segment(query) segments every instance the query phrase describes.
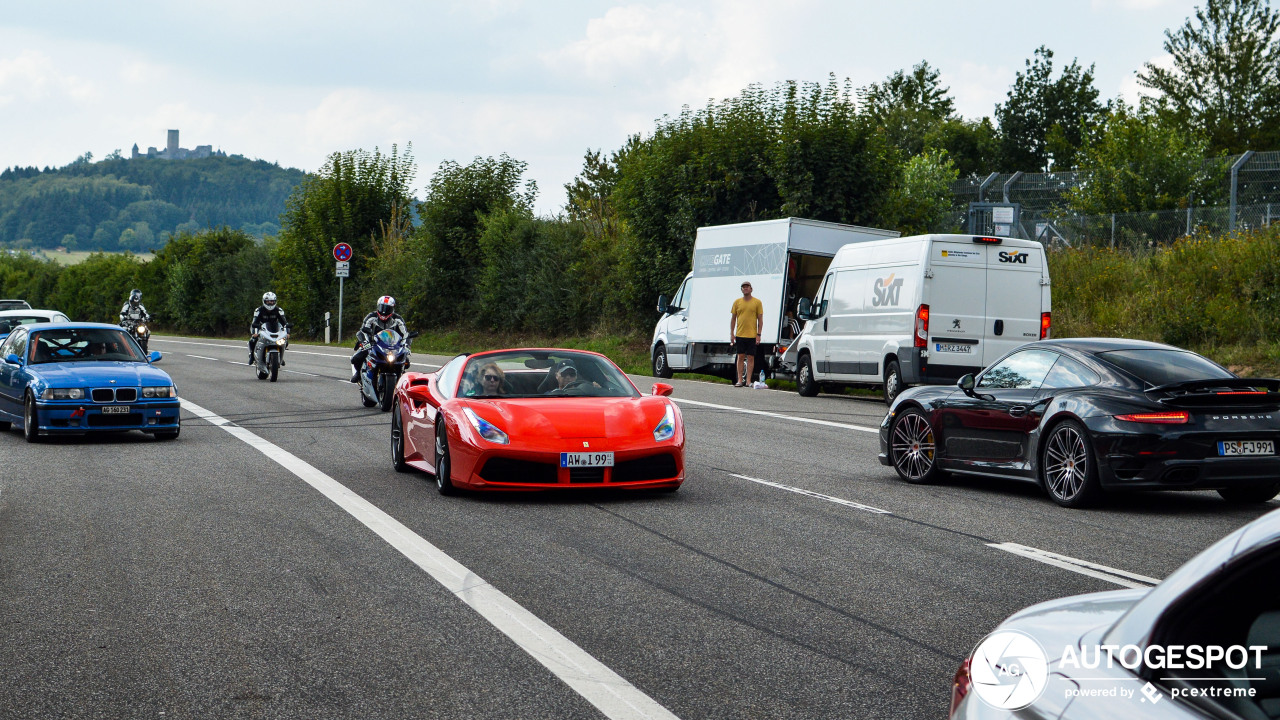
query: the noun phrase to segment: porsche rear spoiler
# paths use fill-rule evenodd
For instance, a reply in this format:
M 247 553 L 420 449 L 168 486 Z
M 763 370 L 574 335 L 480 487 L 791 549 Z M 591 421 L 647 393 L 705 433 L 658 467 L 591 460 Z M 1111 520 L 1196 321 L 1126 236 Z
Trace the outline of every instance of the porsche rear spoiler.
M 1260 378 L 1217 378 L 1171 383 L 1150 388 L 1145 391 L 1148 395 L 1163 393 L 1167 396 L 1159 399 L 1160 403 L 1169 405 L 1206 407 L 1211 406 L 1280 406 L 1280 379 Z

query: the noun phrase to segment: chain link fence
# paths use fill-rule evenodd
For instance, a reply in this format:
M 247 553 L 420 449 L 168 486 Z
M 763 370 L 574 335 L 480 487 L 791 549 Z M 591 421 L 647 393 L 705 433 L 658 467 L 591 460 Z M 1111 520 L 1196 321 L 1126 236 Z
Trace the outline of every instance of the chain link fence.
M 1209 197 L 1188 197 L 1180 209 L 1087 216 L 1073 213 L 1070 208 L 1070 192 L 1088 182 L 1088 172 L 999 173 L 957 181 L 952 188 L 952 211 L 947 221 L 954 230 L 967 231 L 970 202 L 1019 203 L 1019 222 L 1012 232 L 1021 237 L 1041 240 L 1049 245 L 1063 247 L 1104 246 L 1134 250 L 1157 248 L 1187 236 L 1217 236 L 1267 227 L 1280 220 L 1280 150 L 1206 159 L 1204 171 L 1211 179 Z

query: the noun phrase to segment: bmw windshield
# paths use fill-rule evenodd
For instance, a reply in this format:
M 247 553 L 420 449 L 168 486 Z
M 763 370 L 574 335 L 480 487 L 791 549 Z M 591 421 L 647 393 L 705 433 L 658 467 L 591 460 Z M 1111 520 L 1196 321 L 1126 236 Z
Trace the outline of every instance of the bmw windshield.
M 638 397 L 638 392 L 628 378 L 608 360 L 592 354 L 562 351 L 521 350 L 480 355 L 469 359 L 464 368 L 458 391 L 460 397 L 517 398 L 568 397 Z
M 36 332 L 30 345 L 29 360 L 32 364 L 49 363 L 107 361 L 147 362 L 135 343 L 123 331 L 107 328 L 60 328 Z

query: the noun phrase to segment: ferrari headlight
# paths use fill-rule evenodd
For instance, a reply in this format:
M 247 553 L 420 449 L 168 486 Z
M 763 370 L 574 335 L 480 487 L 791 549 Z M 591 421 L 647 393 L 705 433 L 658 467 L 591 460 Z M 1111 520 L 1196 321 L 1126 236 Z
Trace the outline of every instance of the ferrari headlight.
M 151 387 L 142 387 L 142 397 L 147 398 L 161 398 L 176 397 L 176 392 L 174 386 L 155 386 Z
M 654 439 L 657 441 L 663 441 L 670 440 L 675 434 L 675 412 L 673 407 L 668 403 L 666 411 L 661 422 L 655 428 L 653 432 Z
M 41 393 L 41 398 L 47 400 L 77 400 L 85 398 L 83 389 L 77 388 L 48 388 Z
M 481 418 L 469 408 L 465 408 L 462 410 L 484 440 L 498 444 L 509 444 L 509 438 L 507 434 L 491 423 Z

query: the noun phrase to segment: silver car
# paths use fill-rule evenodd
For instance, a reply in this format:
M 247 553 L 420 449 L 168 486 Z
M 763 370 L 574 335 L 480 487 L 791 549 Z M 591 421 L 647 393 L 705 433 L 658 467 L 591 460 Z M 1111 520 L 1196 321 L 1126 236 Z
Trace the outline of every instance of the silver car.
M 983 640 L 955 675 L 952 696 L 951 718 L 1180 719 L 1221 718 L 1263 720 L 1280 719 L 1280 513 L 1278 509 L 1248 524 L 1197 555 L 1154 588 L 1093 593 L 1037 604 L 1014 614 Z

